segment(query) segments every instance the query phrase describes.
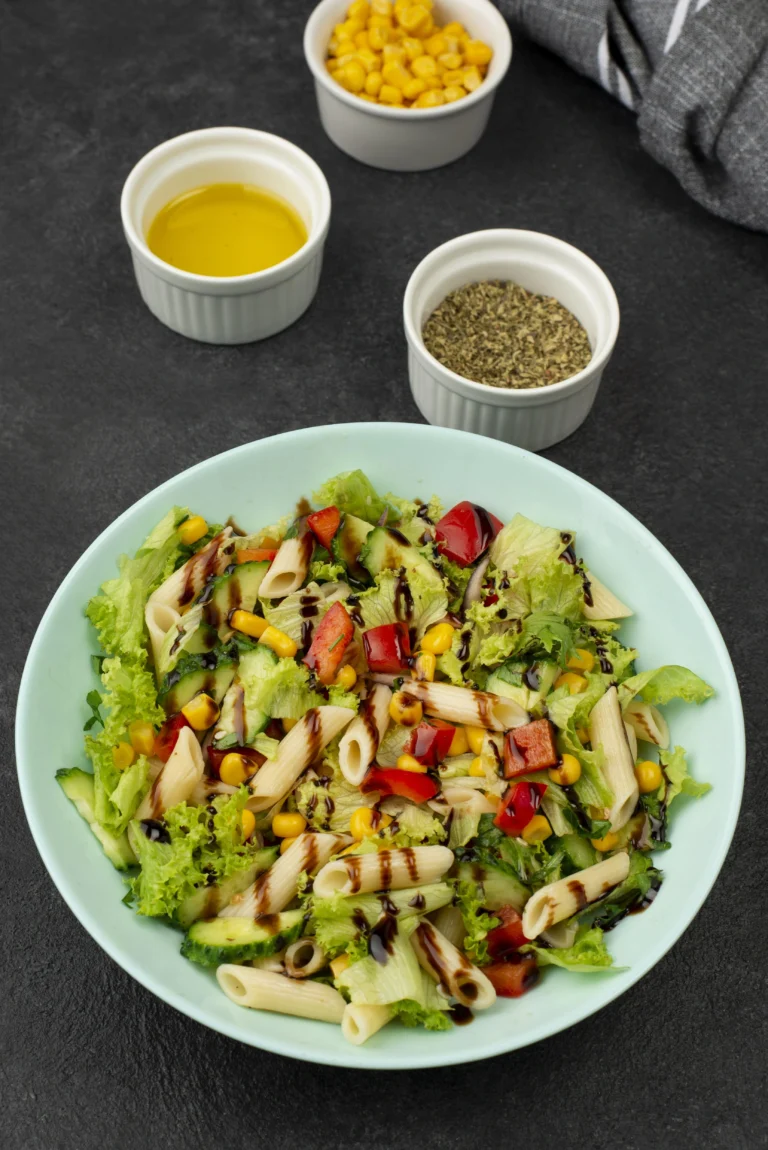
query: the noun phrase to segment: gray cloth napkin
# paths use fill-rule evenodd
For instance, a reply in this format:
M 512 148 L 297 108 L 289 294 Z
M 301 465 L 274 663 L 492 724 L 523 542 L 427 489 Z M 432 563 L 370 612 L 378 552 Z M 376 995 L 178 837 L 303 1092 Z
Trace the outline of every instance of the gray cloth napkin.
M 496 0 L 511 24 L 591 78 L 637 113 L 641 143 L 648 152 L 675 175 L 685 190 L 709 210 L 727 219 L 768 232 L 768 0 Z

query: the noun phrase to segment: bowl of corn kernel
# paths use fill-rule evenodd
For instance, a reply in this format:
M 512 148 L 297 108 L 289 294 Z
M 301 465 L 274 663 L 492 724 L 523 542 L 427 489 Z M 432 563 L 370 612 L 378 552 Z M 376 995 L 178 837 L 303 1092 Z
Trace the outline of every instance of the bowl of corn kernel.
M 388 170 L 411 171 L 434 169 L 460 158 L 478 142 L 486 126 L 497 88 L 509 67 L 513 46 L 506 22 L 490 0 L 352 0 L 322 0 L 309 18 L 304 35 L 304 53 L 314 79 L 321 122 L 330 139 L 343 151 L 365 164 Z

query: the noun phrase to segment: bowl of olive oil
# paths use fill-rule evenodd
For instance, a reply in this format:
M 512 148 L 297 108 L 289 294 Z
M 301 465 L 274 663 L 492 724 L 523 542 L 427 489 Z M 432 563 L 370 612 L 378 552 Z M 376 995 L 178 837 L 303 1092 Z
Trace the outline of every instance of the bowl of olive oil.
M 171 139 L 152 150 L 133 168 L 122 190 L 121 215 L 140 293 L 152 313 L 175 332 L 209 343 L 238 344 L 267 338 L 294 323 L 310 305 L 317 289 L 330 219 L 330 191 L 321 169 L 305 152 L 280 137 L 251 129 L 226 127 L 199 130 Z

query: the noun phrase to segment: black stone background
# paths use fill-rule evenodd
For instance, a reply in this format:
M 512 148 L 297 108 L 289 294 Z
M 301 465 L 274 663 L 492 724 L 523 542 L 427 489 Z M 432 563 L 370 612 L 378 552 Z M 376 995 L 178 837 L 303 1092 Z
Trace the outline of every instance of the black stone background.
M 4 0 L 0 5 L 2 152 L 0 504 L 3 522 L 2 752 L 0 1071 L 0 1145 L 11 1148 L 220 1147 L 386 1148 L 567 1147 L 621 1150 L 649 1147 L 743 1148 L 766 1145 L 765 752 L 755 735 L 768 680 L 765 665 L 767 239 L 709 217 L 639 149 L 632 115 L 550 55 L 520 41 L 483 141 L 472 154 L 445 170 L 402 176 L 362 167 L 335 149 L 320 128 L 300 40 L 310 4 L 286 0 Z M 52 593 L 83 550 L 125 507 L 177 471 L 233 445 L 292 428 L 357 419 L 419 421 L 408 388 L 400 302 L 410 270 L 432 247 L 460 233 L 494 225 L 533 228 L 560 236 L 592 254 L 615 284 L 622 310 L 621 336 L 593 414 L 573 437 L 545 453 L 606 490 L 653 530 L 697 582 L 724 633 L 742 686 L 749 730 L 750 767 L 742 816 L 730 856 L 706 907 L 670 954 L 620 1000 L 568 1032 L 517 1053 L 466 1067 L 385 1075 L 310 1066 L 248 1048 L 208 1031 L 152 997 L 100 951 L 57 895 L 28 834 L 13 776 L 11 726 L 19 677 L 33 631 Z M 332 187 L 333 219 L 322 280 L 314 307 L 294 328 L 265 343 L 235 349 L 194 344 L 166 330 L 145 309 L 135 288 L 117 211 L 121 185 L 132 164 L 155 143 L 189 129 L 222 123 L 259 127 L 287 136 L 320 162 Z

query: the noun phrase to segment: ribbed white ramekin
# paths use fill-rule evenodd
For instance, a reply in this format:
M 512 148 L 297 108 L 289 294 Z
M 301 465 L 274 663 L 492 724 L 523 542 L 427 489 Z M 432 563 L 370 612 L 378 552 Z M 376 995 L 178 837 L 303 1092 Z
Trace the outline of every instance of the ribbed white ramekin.
M 194 131 L 167 141 L 146 154 L 130 173 L 123 188 L 121 203 L 122 220 L 141 296 L 154 315 L 173 330 L 194 339 L 216 344 L 238 344 L 263 339 L 284 329 L 300 317 L 314 298 L 320 276 L 324 245 L 330 222 L 330 192 L 322 171 L 308 155 L 290 142 L 268 133 L 245 128 L 223 127 Z M 283 197 L 297 210 L 308 231 L 307 243 L 288 259 L 263 271 L 236 277 L 212 277 L 185 272 L 162 261 L 149 250 L 145 236 L 155 216 L 169 201 L 186 192 L 209 183 L 252 184 Z
M 441 0 L 435 12 L 440 24 L 459 20 L 472 36 L 489 44 L 494 54 L 484 81 L 473 93 L 453 103 L 430 109 L 408 109 L 369 103 L 346 91 L 328 73 L 325 63 L 334 25 L 343 20 L 348 0 L 321 0 L 310 16 L 304 35 L 304 55 L 313 75 L 321 123 L 334 144 L 355 159 L 377 168 L 399 171 L 419 171 L 439 167 L 455 161 L 475 146 L 484 132 L 497 88 L 509 68 L 512 52 L 512 40 L 505 20 L 490 0 Z
M 547 234 L 513 229 L 498 229 L 470 233 L 445 243 L 430 253 L 415 269 L 406 288 L 404 300 L 404 325 L 407 342 L 410 385 L 416 404 L 430 423 L 485 435 L 532 450 L 541 450 L 567 437 L 581 425 L 591 409 L 619 331 L 619 306 L 607 275 L 586 255 L 567 243 Z M 466 284 L 487 280 L 511 280 L 534 292 L 554 297 L 574 314 L 587 331 L 593 355 L 586 369 L 559 383 L 535 389 L 500 389 L 465 379 L 445 367 L 426 350 L 421 333 L 426 319 L 450 292 Z

